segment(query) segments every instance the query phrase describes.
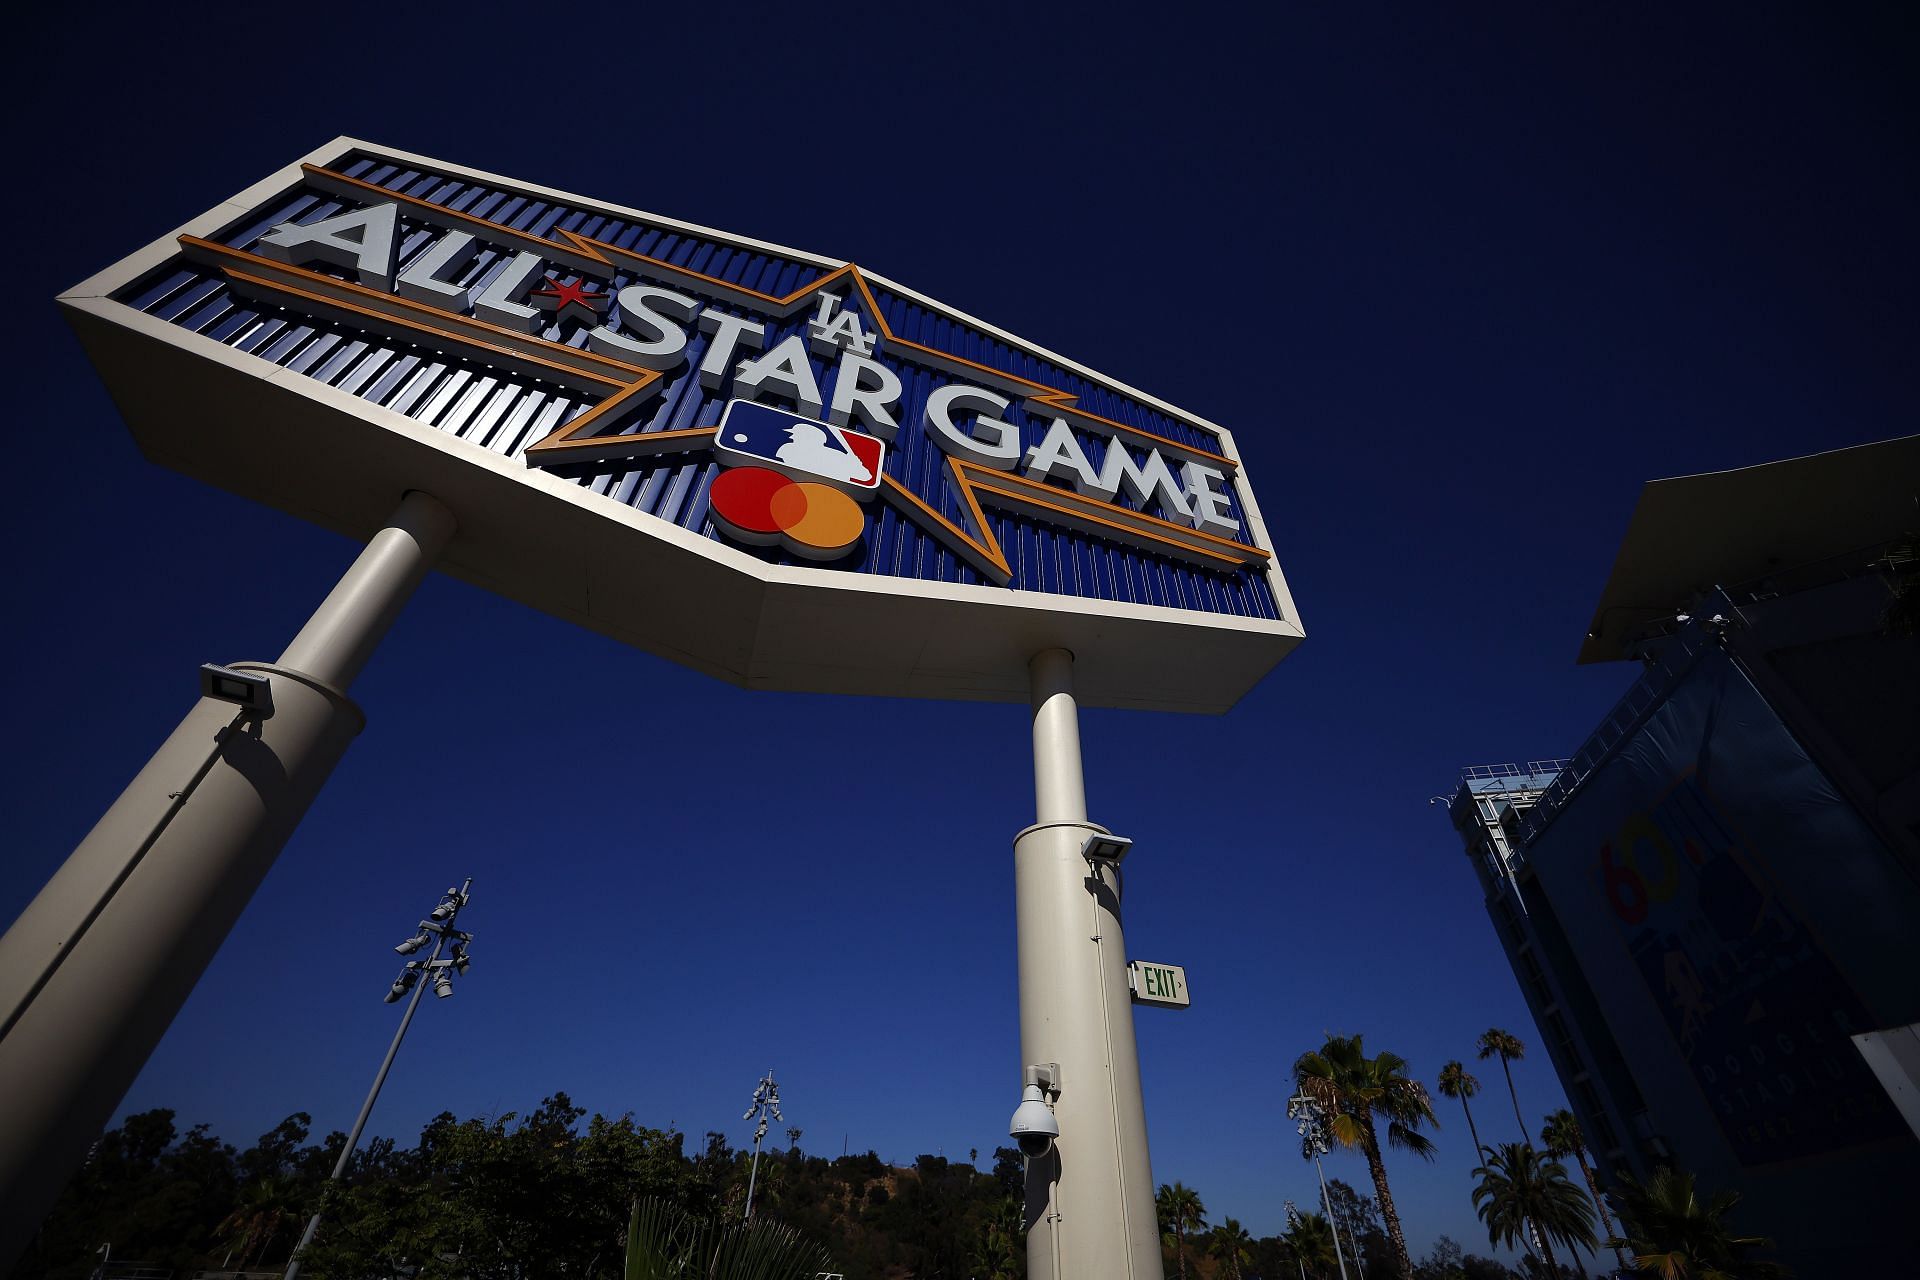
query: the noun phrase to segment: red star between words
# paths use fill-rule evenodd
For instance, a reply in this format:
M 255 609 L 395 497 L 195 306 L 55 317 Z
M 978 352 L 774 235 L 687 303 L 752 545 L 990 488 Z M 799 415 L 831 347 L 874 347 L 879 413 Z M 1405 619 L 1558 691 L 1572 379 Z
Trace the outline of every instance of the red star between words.
M 569 307 L 577 307 L 584 312 L 587 319 L 597 319 L 606 301 L 606 295 L 588 290 L 584 280 L 564 284 L 552 276 L 546 276 L 546 287 L 532 291 L 530 296 L 540 300 L 536 305 L 553 312 L 557 318 L 565 319 Z

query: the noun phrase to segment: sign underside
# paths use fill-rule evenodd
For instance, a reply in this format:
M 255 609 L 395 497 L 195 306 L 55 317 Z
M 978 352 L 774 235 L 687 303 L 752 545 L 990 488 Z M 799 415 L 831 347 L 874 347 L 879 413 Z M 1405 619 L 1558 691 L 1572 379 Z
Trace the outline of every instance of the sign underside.
M 1080 694 L 1088 704 L 1218 712 L 1231 705 L 1304 635 L 1228 433 L 857 267 L 340 138 L 60 298 L 143 450 L 156 462 L 358 537 L 369 536 L 408 488 L 425 489 L 453 507 L 460 529 L 441 566 L 450 573 L 701 670 L 756 688 L 1023 700 L 1028 657 L 1040 647 L 1072 648 Z

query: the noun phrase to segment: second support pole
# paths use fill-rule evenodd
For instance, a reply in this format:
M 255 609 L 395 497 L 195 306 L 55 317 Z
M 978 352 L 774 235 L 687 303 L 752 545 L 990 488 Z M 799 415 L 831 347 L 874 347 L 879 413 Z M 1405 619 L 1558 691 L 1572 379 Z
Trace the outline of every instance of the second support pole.
M 1036 822 L 1016 836 L 1015 857 L 1022 1065 L 1059 1063 L 1059 1091 L 1053 1107 L 1061 1132 L 1050 1155 L 1028 1161 L 1026 1175 L 1027 1274 L 1034 1280 L 1087 1276 L 1129 1280 L 1161 1280 L 1160 1246 L 1120 914 L 1121 886 L 1118 864 L 1082 855 L 1088 837 L 1107 831 L 1088 821 L 1070 652 L 1052 648 L 1030 661 Z

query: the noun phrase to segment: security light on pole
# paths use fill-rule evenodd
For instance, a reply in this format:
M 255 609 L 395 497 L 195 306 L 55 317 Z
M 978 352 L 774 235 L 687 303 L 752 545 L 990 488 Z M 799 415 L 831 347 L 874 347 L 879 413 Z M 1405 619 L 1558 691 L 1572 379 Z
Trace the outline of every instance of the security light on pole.
M 1082 855 L 1088 859 L 1106 861 L 1118 865 L 1129 853 L 1133 842 L 1131 838 L 1104 832 L 1097 832 L 1087 837 L 1082 846 Z

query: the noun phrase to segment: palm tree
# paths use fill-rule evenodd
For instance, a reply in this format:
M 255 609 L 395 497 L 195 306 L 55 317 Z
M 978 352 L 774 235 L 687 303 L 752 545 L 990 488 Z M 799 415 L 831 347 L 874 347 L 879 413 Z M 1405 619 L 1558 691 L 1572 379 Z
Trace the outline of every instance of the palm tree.
M 1557 1158 L 1570 1155 L 1576 1158 L 1598 1212 L 1601 1223 L 1608 1237 L 1613 1237 L 1616 1232 L 1593 1171 L 1587 1160 L 1584 1134 L 1575 1116 L 1564 1108 L 1549 1115 L 1540 1135 L 1546 1155 Z M 1621 1268 L 1626 1268 L 1626 1260 L 1619 1247 L 1615 1246 L 1616 1260 Z
M 1482 1148 L 1477 1136 L 1477 1129 L 1472 1119 L 1468 1099 L 1478 1094 L 1480 1086 L 1477 1078 L 1468 1073 L 1460 1061 L 1454 1060 L 1444 1064 L 1438 1078 L 1438 1087 L 1441 1094 L 1461 1101 L 1474 1142 L 1476 1163 L 1480 1160 Z
M 981 1235 L 977 1240 L 971 1262 L 972 1273 L 981 1280 L 1018 1280 L 1024 1273 L 1024 1243 L 1023 1216 L 1019 1205 L 1008 1199 L 987 1221 Z
M 1362 1037 L 1329 1035 L 1323 1048 L 1301 1055 L 1294 1067 L 1298 1088 L 1318 1103 L 1328 1117 L 1328 1134 L 1344 1148 L 1358 1148 L 1366 1157 L 1384 1222 L 1402 1275 L 1411 1276 L 1413 1269 L 1387 1178 L 1375 1118 L 1386 1118 L 1388 1144 L 1432 1160 L 1434 1144 L 1417 1131 L 1424 1122 L 1438 1126 L 1425 1086 L 1408 1075 L 1406 1061 L 1385 1050 L 1370 1059 L 1364 1053 Z
M 284 1227 L 290 1227 L 296 1219 L 298 1208 L 293 1184 L 285 1177 L 269 1176 L 256 1179 L 246 1185 L 235 1208 L 215 1228 L 216 1237 L 228 1248 L 229 1254 L 238 1253 L 238 1267 L 243 1270 L 252 1262 L 264 1256 L 268 1247 Z
M 1176 1181 L 1170 1185 L 1163 1184 L 1156 1195 L 1156 1206 L 1164 1234 L 1172 1234 L 1179 1276 L 1184 1280 L 1186 1273 L 1186 1238 L 1189 1231 L 1204 1228 L 1206 1210 L 1197 1192 Z
M 1592 1208 L 1584 1194 L 1570 1181 L 1562 1164 L 1541 1157 L 1526 1143 L 1507 1143 L 1488 1155 L 1487 1161 L 1475 1171 L 1481 1180 L 1472 1195 L 1477 1214 L 1488 1227 L 1490 1243 L 1511 1245 L 1531 1239 L 1540 1244 L 1550 1275 L 1557 1267 L 1549 1242 L 1559 1240 L 1577 1253 L 1578 1244 L 1596 1249 Z
M 1479 1059 L 1485 1060 L 1496 1056 L 1500 1058 L 1506 1077 L 1523 1141 L 1530 1145 L 1527 1135 L 1527 1127 L 1521 1113 L 1510 1070 L 1510 1061 L 1524 1059 L 1525 1045 L 1518 1037 L 1500 1028 L 1491 1028 L 1478 1038 Z
M 1253 1237 L 1238 1220 L 1228 1217 L 1211 1232 L 1208 1248 L 1210 1254 L 1222 1260 L 1222 1265 L 1219 1274 L 1225 1280 L 1241 1280 L 1245 1266 L 1252 1261 Z
M 704 1280 L 808 1280 L 833 1266 L 825 1250 L 805 1240 L 798 1232 L 765 1216 L 749 1221 L 700 1219 L 659 1198 L 647 1197 L 636 1200 L 631 1214 L 623 1275 L 625 1280 L 666 1280 L 697 1275 Z
M 1725 1191 L 1702 1203 L 1694 1189 L 1693 1176 L 1663 1166 L 1643 1183 L 1622 1176 L 1617 1196 L 1624 1229 L 1607 1245 L 1632 1251 L 1635 1266 L 1666 1280 L 1774 1280 L 1788 1274 L 1779 1264 L 1747 1257 L 1749 1251 L 1772 1248 L 1772 1241 L 1762 1237 L 1736 1237 L 1724 1219 L 1741 1198 L 1737 1192 Z
M 1331 1222 L 1323 1214 L 1305 1213 L 1298 1215 L 1282 1239 L 1286 1242 L 1302 1265 L 1318 1277 L 1325 1277 L 1336 1264 L 1337 1259 Z

